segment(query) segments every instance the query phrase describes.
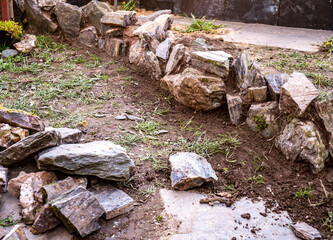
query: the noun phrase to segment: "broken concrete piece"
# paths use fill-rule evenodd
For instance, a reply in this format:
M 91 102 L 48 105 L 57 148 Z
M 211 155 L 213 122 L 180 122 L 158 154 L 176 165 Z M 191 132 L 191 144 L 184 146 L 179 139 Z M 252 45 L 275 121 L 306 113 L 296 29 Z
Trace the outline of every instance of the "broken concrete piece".
M 91 193 L 82 187 L 78 187 L 62 195 L 50 203 L 51 210 L 59 217 L 66 227 L 69 232 L 73 232 L 83 237 L 99 229 L 98 219 L 103 215 L 104 211 L 97 198 Z
M 60 141 L 60 136 L 54 130 L 49 132 L 39 132 L 35 134 L 29 136 L 14 144 L 5 150 L 0 153 L 0 165 L 7 166 L 11 166 L 22 161 L 31 155 L 38 152 L 43 149 L 59 145 Z
M 15 127 L 18 127 L 30 130 L 34 132 L 44 131 L 45 127 L 43 123 L 40 119 L 40 118 L 34 115 L 20 110 L 10 109 L 5 108 L 1 106 L 0 109 L 0 123 L 5 123 Z
M 160 10 L 155 12 L 150 15 L 149 14 L 148 16 L 142 15 L 138 17 L 138 21 L 139 25 L 143 25 L 145 23 L 150 21 L 154 21 L 157 17 L 165 14 L 171 14 L 172 11 L 168 9 L 166 10 Z
M 51 211 L 49 204 L 47 204 L 38 210 L 35 221 L 34 222 L 32 227 L 31 228 L 31 232 L 34 234 L 40 234 L 48 231 L 54 228 L 60 224 L 61 222 L 59 218 Z
M 254 87 L 248 88 L 248 96 L 251 101 L 258 102 L 266 101 L 267 97 L 267 87 L 265 86 L 261 87 Z
M 19 42 L 15 43 L 14 46 L 19 52 L 23 53 L 27 53 L 31 52 L 31 51 L 36 45 L 36 43 L 37 39 L 35 35 L 27 34 L 26 34 L 23 39 Z
M 63 194 L 64 193 L 78 186 L 85 188 L 87 187 L 88 180 L 85 178 L 78 178 L 74 179 L 71 177 L 67 177 L 66 179 L 58 181 L 52 184 L 43 186 L 41 189 L 43 196 L 45 202 L 49 202 L 57 198 Z
M 265 102 L 267 103 L 255 104 L 251 105 L 250 110 L 249 108 L 248 115 L 246 121 L 247 125 L 254 131 L 258 132 L 266 138 L 270 138 L 274 136 L 278 133 L 279 129 L 279 125 L 276 123 L 276 119 L 278 116 L 278 104 L 275 102 Z
M 302 239 L 309 240 L 317 240 L 322 239 L 322 237 L 319 231 L 311 226 L 304 222 L 297 222 L 296 224 L 292 224 L 291 227 L 296 236 Z
M 196 110 L 211 110 L 220 107 L 225 101 L 225 93 L 226 87 L 224 81 L 220 78 L 208 76 L 197 70 L 192 68 L 186 68 L 183 73 L 178 74 L 174 75 L 170 75 L 164 76 L 161 80 L 161 87 L 166 90 L 170 91 L 171 94 L 174 95 L 176 100 L 184 105 L 192 108 Z
M 192 59 L 191 58 L 192 65 L 209 73 L 212 73 L 217 75 L 223 78 L 224 77 L 228 76 L 229 72 L 229 70 L 233 61 L 233 57 L 229 54 L 223 51 L 210 51 L 206 52 L 193 52 L 191 53 Z
M 0 150 L 3 149 L 5 149 L 16 143 L 22 139 L 28 136 L 29 136 L 29 132 L 27 129 L 23 129 L 18 127 L 11 127 L 10 125 L 2 123 L 0 123 Z
M 100 204 L 103 208 L 105 212 L 104 216 L 106 220 L 108 220 L 116 217 L 122 214 L 127 213 L 133 209 L 134 207 L 134 200 L 124 192 L 118 189 L 117 189 L 110 185 L 94 185 L 89 191 L 93 193 L 97 198 Z
M 280 94 L 281 89 L 284 84 L 288 81 L 289 77 L 289 75 L 287 74 L 277 74 L 273 75 L 266 75 L 265 77 L 268 87 L 271 98 L 276 101 L 279 100 Z
M 7 192 L 8 180 L 8 175 L 7 177 L 8 171 L 8 169 L 1 166 L 0 167 L 0 193 L 3 193 Z
M 79 144 L 66 144 L 43 151 L 37 157 L 37 165 L 39 169 L 58 170 L 70 174 L 94 176 L 104 179 L 120 181 L 129 179 L 131 170 L 134 166 L 133 160 L 128 157 L 125 149 L 108 141 L 96 141 L 94 142 Z
M 44 131 L 53 131 L 57 132 L 60 136 L 61 140 L 61 143 L 68 143 L 66 144 L 73 143 L 78 143 L 82 135 L 82 131 L 78 129 L 66 128 L 58 128 L 48 127 L 44 129 L 46 130 Z
M 233 96 L 229 94 L 226 94 L 226 97 L 228 108 L 230 119 L 233 124 L 238 125 L 240 124 L 240 121 L 242 117 L 243 111 L 243 104 L 242 100 L 240 96 Z
M 144 54 L 144 58 L 146 67 L 149 71 L 152 79 L 156 80 L 160 80 L 160 79 L 162 76 L 161 68 L 158 60 L 156 56 L 153 52 L 149 51 Z
M 211 166 L 206 159 L 194 153 L 186 152 L 182 152 L 171 155 L 169 159 L 171 166 L 172 170 L 170 178 L 171 178 L 172 186 L 175 189 L 183 191 L 194 187 L 201 186 L 203 183 L 212 181 L 218 179 L 214 171 Z
M 171 43 L 170 39 L 167 38 L 166 40 L 159 44 L 157 48 L 156 49 L 156 56 L 159 58 L 164 61 L 167 61 L 169 57 L 169 52 L 171 47 Z
M 76 38 L 79 36 L 80 30 L 80 26 L 82 14 L 82 9 L 77 6 L 59 1 L 55 6 L 55 14 L 57 18 L 57 20 L 62 31 L 64 36 L 67 38 Z
M 185 46 L 181 44 L 178 44 L 174 46 L 169 58 L 168 62 L 166 67 L 165 74 L 168 75 L 172 73 L 177 71 L 177 69 L 179 69 L 181 60 L 184 58 L 185 54 Z
M 280 103 L 279 107 L 281 111 L 294 115 L 298 117 L 302 115 L 313 100 L 319 96 L 319 92 L 316 88 L 312 83 L 303 73 L 294 72 L 290 77 L 288 81 L 282 86 L 280 97 Z
M 89 27 L 87 27 L 81 30 L 77 39 L 78 42 L 88 47 L 95 47 L 97 42 L 97 32 L 95 28 L 96 27 L 91 26 Z
M 320 134 L 313 123 L 309 121 L 305 122 L 301 122 L 299 119 L 295 119 L 286 126 L 281 135 L 276 138 L 275 143 L 276 147 L 284 154 L 287 159 L 293 161 L 299 158 L 306 161 L 310 163 L 311 170 L 315 174 L 319 173 L 324 167 L 326 160 L 328 156 L 328 152 L 325 148 L 325 146 L 322 141 Z

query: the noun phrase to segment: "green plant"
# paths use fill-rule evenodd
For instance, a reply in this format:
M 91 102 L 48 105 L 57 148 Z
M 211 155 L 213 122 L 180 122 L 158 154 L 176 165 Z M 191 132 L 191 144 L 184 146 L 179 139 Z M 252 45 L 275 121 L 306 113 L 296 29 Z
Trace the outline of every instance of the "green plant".
M 22 26 L 20 26 L 17 22 L 11 21 L 0 21 L 0 31 L 4 31 L 8 33 L 11 37 L 11 38 L 20 39 L 22 35 Z
M 333 212 L 329 211 L 328 214 L 328 216 L 325 220 L 323 226 L 327 226 L 330 230 L 332 233 L 333 231 Z
M 125 1 L 121 3 L 121 9 L 127 11 L 131 11 L 135 10 L 136 6 L 136 0 L 131 0 L 126 3 Z
M 327 98 L 328 94 L 327 92 L 320 91 L 319 93 L 318 100 L 321 101 L 325 100 Z
M 332 36 L 329 40 L 324 43 L 324 48 L 327 49 L 328 53 L 332 53 L 333 51 L 333 38 Z
M 201 31 L 210 32 L 216 29 L 224 27 L 224 25 L 220 24 L 221 25 L 216 25 L 214 24 L 215 20 L 208 20 L 204 19 L 206 18 L 205 16 L 201 18 L 197 19 L 195 17 L 191 12 L 192 21 L 190 25 L 186 25 L 185 28 L 186 29 L 182 32 L 190 33 L 198 31 Z
M 265 166 L 264 159 L 263 161 L 262 157 L 258 156 L 255 156 L 253 162 L 255 168 L 255 172 L 259 172 L 259 171 L 263 170 L 263 169 Z
M 268 124 L 267 126 L 266 120 L 264 115 L 259 116 L 255 115 L 253 118 L 254 120 L 256 129 L 258 129 L 260 131 L 265 130 L 263 129 L 267 128 Z
M 313 190 L 312 192 L 311 187 L 310 184 L 308 188 L 306 187 L 303 188 L 305 189 L 301 188 L 298 192 L 295 193 L 294 198 L 294 199 L 297 198 L 304 198 L 302 199 L 308 198 L 312 198 L 312 194 Z
M 12 217 L 7 217 L 9 218 L 1 219 L 0 222 L 0 226 L 3 227 L 12 226 L 16 224 L 17 223 L 19 222 L 17 221 L 13 221 Z
M 154 133 L 160 129 L 159 123 L 158 123 L 154 121 L 143 121 L 139 122 L 133 127 L 136 131 L 141 132 L 147 134 L 154 135 Z
M 253 176 L 249 178 L 248 177 L 248 182 L 252 184 L 264 184 L 264 177 L 261 175 L 256 175 L 258 176 Z
M 223 185 L 223 191 L 230 192 L 236 191 L 235 186 L 233 184 L 229 184 L 227 185 Z

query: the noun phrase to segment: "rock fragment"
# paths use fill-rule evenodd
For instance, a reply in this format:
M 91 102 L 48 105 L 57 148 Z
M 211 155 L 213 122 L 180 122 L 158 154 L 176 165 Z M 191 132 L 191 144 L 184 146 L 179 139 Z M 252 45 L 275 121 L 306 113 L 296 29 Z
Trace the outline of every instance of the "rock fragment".
M 61 222 L 59 218 L 51 211 L 49 204 L 46 204 L 38 210 L 35 221 L 34 222 L 32 227 L 31 228 L 31 232 L 34 234 L 41 234 L 50 230 L 54 228 L 60 224 Z
M 186 152 L 181 152 L 170 156 L 169 161 L 170 161 L 172 170 L 170 178 L 171 178 L 172 186 L 175 189 L 183 191 L 195 187 L 200 186 L 204 183 L 218 179 L 214 171 L 211 166 L 206 159 L 194 153 Z
M 95 28 L 96 27 L 91 26 L 89 27 L 87 27 L 81 30 L 77 39 L 78 42 L 88 47 L 95 47 L 97 42 L 97 32 Z
M 166 67 L 165 74 L 168 75 L 174 72 L 177 72 L 177 69 L 179 69 L 181 60 L 184 58 L 185 54 L 185 46 L 181 44 L 178 44 L 174 46 L 169 58 L 168 62 Z
M 228 108 L 230 119 L 233 124 L 238 125 L 240 124 L 240 121 L 242 117 L 243 111 L 243 104 L 242 100 L 240 96 L 233 96 L 229 94 L 226 94 L 226 97 Z
M 3 193 L 7 192 L 8 180 L 8 175 L 7 177 L 8 171 L 8 169 L 1 166 L 0 167 L 0 193 Z
M 263 87 L 254 87 L 248 88 L 248 96 L 251 101 L 258 102 L 266 101 L 267 97 L 267 87 L 265 86 L 261 86 Z
M 26 129 L 24 129 L 17 127 L 14 128 L 7 124 L 0 123 L 0 150 L 3 149 L 5 149 L 16 143 L 22 139 L 28 136 L 29 136 L 29 131 Z
M 214 47 L 208 44 L 206 40 L 202 38 L 198 38 L 196 39 L 192 42 L 192 46 L 191 47 L 192 51 L 200 51 L 198 52 L 205 51 L 210 51 L 214 49 Z
M 280 94 L 281 89 L 284 84 L 288 81 L 289 77 L 289 75 L 287 74 L 277 74 L 273 75 L 266 75 L 265 77 L 268 87 L 271 98 L 276 101 L 279 100 Z
M 317 240 L 322 239 L 322 237 L 319 231 L 311 226 L 304 222 L 297 222 L 296 224 L 292 224 L 291 227 L 296 236 L 302 239 L 309 240 Z
M 74 5 L 66 3 L 59 1 L 55 6 L 55 15 L 57 16 L 57 20 L 59 24 L 64 36 L 67 38 L 76 38 L 79 36 L 80 30 L 80 26 L 82 14 L 82 9 Z
M 153 52 L 149 51 L 144 54 L 145 63 L 146 67 L 149 71 L 152 79 L 159 80 L 162 76 L 161 68 L 158 60 L 156 56 Z
M 140 25 L 142 25 L 147 22 L 152 21 L 153 21 L 158 17 L 162 15 L 169 14 L 171 14 L 171 10 L 167 9 L 168 10 L 160 10 L 155 12 L 150 15 L 146 16 L 142 15 L 138 17 L 138 21 Z
M 169 14 L 164 14 L 159 16 L 152 21 L 149 21 L 145 23 L 136 30 L 134 31 L 134 35 L 136 36 L 140 36 L 145 33 L 150 33 L 155 34 L 156 30 L 157 30 L 158 26 L 160 26 L 166 31 L 170 29 L 173 21 L 173 16 Z
M 48 127 L 44 129 L 46 130 L 44 131 L 53 131 L 57 132 L 60 136 L 61 140 L 61 143 L 67 143 L 65 144 L 74 143 L 78 143 L 83 134 L 81 130 L 77 129 L 67 128 L 58 128 Z
M 13 49 L 5 49 L 7 50 L 3 50 L 1 54 L 2 57 L 6 58 L 18 55 L 19 53 L 17 50 Z
M 166 38 L 168 39 L 165 40 L 161 43 L 160 43 L 156 49 L 156 56 L 162 60 L 165 61 L 167 61 L 169 57 L 169 52 L 171 47 L 171 43 L 170 39 Z

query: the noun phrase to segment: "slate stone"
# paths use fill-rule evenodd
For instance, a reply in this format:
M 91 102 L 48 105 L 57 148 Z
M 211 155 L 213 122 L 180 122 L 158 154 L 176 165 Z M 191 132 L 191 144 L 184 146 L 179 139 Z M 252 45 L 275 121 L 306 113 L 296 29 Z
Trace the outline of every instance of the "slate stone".
M 188 68 L 184 70 L 184 72 L 179 74 L 173 75 L 168 75 L 164 76 L 161 80 L 161 87 L 164 89 L 169 91 L 175 98 L 179 102 L 184 105 L 192 108 L 196 110 L 211 110 L 220 107 L 225 101 L 226 87 L 225 83 L 221 78 L 208 76 L 194 68 Z
M 58 218 L 60 218 L 70 233 L 75 233 L 82 237 L 84 237 L 97 230 L 100 229 L 100 225 L 98 223 L 98 219 L 103 215 L 104 211 L 97 198 L 91 193 L 82 187 L 78 187 L 62 195 L 50 203 L 51 210 L 53 211 Z
M 228 76 L 231 65 L 233 61 L 233 57 L 229 54 L 223 51 L 209 51 L 205 52 L 193 52 L 191 53 L 192 59 L 191 61 L 193 66 L 202 70 L 206 71 L 206 72 L 215 74 L 223 78 L 224 77 Z
M 138 121 L 139 122 L 144 121 L 144 119 L 133 115 L 126 115 L 127 118 L 132 121 Z
M 0 164 L 4 166 L 11 166 L 24 160 L 29 156 L 42 150 L 47 148 L 59 145 L 60 141 L 60 137 L 58 133 L 54 131 L 48 132 L 39 132 L 29 136 L 14 144 L 5 150 L 0 153 Z
M 169 58 L 166 68 L 165 73 L 167 75 L 173 73 L 177 73 L 177 69 L 179 69 L 181 61 L 184 58 L 185 54 L 185 46 L 182 44 L 178 44 L 174 46 Z
M 243 102 L 240 96 L 233 96 L 229 94 L 226 94 L 226 98 L 228 107 L 229 115 L 231 122 L 236 125 L 239 125 L 242 117 L 243 111 Z
M 191 49 L 193 51 L 200 51 L 198 52 L 205 51 L 209 51 L 214 50 L 214 47 L 208 44 L 206 40 L 202 38 L 198 38 L 196 39 L 192 42 Z
M 294 161 L 299 158 L 300 159 L 308 162 L 313 173 L 316 174 L 320 172 L 324 168 L 326 159 L 328 158 L 328 152 L 325 147 L 322 140 L 319 132 L 316 127 L 311 121 L 303 122 L 297 119 L 295 119 L 286 126 L 281 135 L 276 138 L 275 143 L 276 147 L 281 151 L 288 160 Z
M 7 58 L 9 57 L 18 55 L 19 53 L 17 50 L 13 49 L 5 49 L 7 50 L 3 50 L 1 54 L 2 57 Z
M 58 128 L 48 127 L 44 129 L 46 130 L 44 131 L 53 131 L 57 132 L 60 136 L 61 140 L 61 143 L 68 143 L 66 144 L 73 143 L 78 143 L 82 136 L 82 131 L 78 129 L 66 128 Z
M 124 43 L 123 39 L 115 38 L 106 38 L 105 48 L 106 52 L 108 55 L 113 57 L 116 58 L 123 54 L 123 47 Z
M 116 26 L 125 27 L 128 25 L 129 25 L 136 20 L 136 12 L 132 11 L 119 11 L 115 12 L 110 12 L 104 15 L 101 19 L 101 23 L 106 24 L 104 25 Z
M 130 48 L 129 53 L 129 62 L 132 64 L 136 64 L 134 65 L 140 66 L 144 65 L 144 59 L 143 54 L 144 56 L 144 50 L 141 45 L 140 41 L 136 41 Z
M 127 120 L 127 116 L 125 115 L 119 115 L 115 117 L 115 120 Z
M 156 56 L 162 60 L 165 61 L 167 61 L 169 56 L 169 52 L 171 47 L 171 43 L 170 39 L 167 38 L 166 40 L 159 44 L 156 50 Z
M 289 75 L 287 74 L 276 74 L 274 75 L 266 75 L 265 77 L 268 87 L 270 95 L 273 101 L 274 100 L 279 100 L 280 94 L 281 89 L 284 84 L 288 81 L 289 77 Z
M 279 126 L 276 122 L 276 120 L 278 116 L 278 105 L 275 101 L 273 102 L 269 102 L 258 104 L 254 104 L 250 107 L 246 121 L 247 125 L 254 131 L 258 132 L 266 138 L 271 138 L 277 134 L 279 130 Z
M 49 11 L 59 2 L 65 2 L 65 0 L 38 0 L 38 6 L 44 10 Z
M 23 111 L 13 109 L 9 109 L 2 107 L 0 107 L 0 123 L 6 123 L 10 125 L 15 127 L 19 127 L 30 130 L 34 132 L 44 131 L 45 127 L 42 121 L 41 121 L 39 117 Z
M 302 115 L 306 110 L 313 100 L 319 96 L 319 92 L 309 79 L 302 73 L 294 72 L 290 77 L 288 81 L 282 86 L 280 98 L 280 104 L 279 106 L 280 110 L 286 113 L 292 114 L 298 117 Z
M 95 28 L 96 27 L 90 26 L 81 30 L 77 39 L 77 40 L 79 43 L 84 45 L 88 47 L 95 47 L 97 43 L 97 32 Z
M 44 151 L 39 154 L 36 159 L 38 168 L 40 169 L 57 170 L 61 171 L 65 173 L 79 175 L 96 176 L 103 179 L 113 180 L 118 181 L 127 180 L 129 179 L 131 170 L 134 166 L 133 160 L 128 157 L 125 149 L 108 141 L 95 141 L 95 142 L 80 144 L 64 144 Z
M 155 55 L 157 49 L 160 44 L 161 43 L 157 40 L 156 35 L 150 32 L 146 32 L 142 34 L 142 36 L 141 43 L 144 48 L 148 51 L 152 51 Z
M 67 3 L 62 2 L 58 2 L 55 6 L 55 13 L 56 17 L 61 29 L 64 36 L 68 38 L 76 38 L 79 36 L 80 30 L 80 26 L 82 14 L 82 10 L 78 7 Z
M 1 166 L 0 167 L 0 193 L 4 193 L 7 192 L 8 180 L 8 169 Z
M 261 87 L 254 87 L 248 88 L 248 96 L 250 100 L 251 101 L 258 102 L 262 102 L 267 100 L 267 87 L 265 86 Z
M 170 156 L 169 160 L 171 165 L 172 170 L 170 178 L 171 178 L 172 186 L 175 189 L 183 191 L 194 187 L 201 186 L 203 183 L 213 181 L 218 179 L 214 171 L 211 166 L 206 159 L 194 153 L 188 152 L 181 152 Z
M 36 218 L 31 228 L 31 232 L 34 234 L 41 234 L 50 230 L 51 230 L 57 226 L 61 223 L 60 219 L 51 211 L 49 204 L 47 204 L 40 208 L 37 213 Z
M 94 194 L 97 198 L 100 204 L 103 208 L 105 212 L 103 216 L 107 220 L 114 218 L 122 214 L 127 213 L 133 209 L 134 207 L 134 200 L 128 195 L 124 192 L 118 189 L 117 189 L 110 185 L 94 185 L 89 191 Z
M 150 15 L 147 16 L 143 15 L 139 16 L 138 19 L 138 23 L 141 25 L 145 23 L 150 21 L 154 21 L 155 19 L 161 15 L 167 14 L 171 14 L 171 10 L 167 9 L 166 10 L 162 10 L 156 11 Z
M 143 34 L 144 33 L 150 33 L 155 34 L 157 28 L 160 26 L 166 31 L 170 29 L 173 21 L 173 16 L 169 14 L 164 14 L 159 16 L 152 21 L 149 21 L 145 23 L 136 30 L 134 31 L 134 35 L 137 36 L 139 36 Z
M 158 60 L 156 56 L 153 52 L 149 51 L 144 54 L 145 65 L 146 67 L 149 71 L 152 79 L 159 80 L 162 76 L 161 68 Z
M 292 229 L 296 236 L 302 239 L 309 240 L 317 240 L 322 239 L 322 237 L 319 231 L 311 226 L 304 222 L 298 222 L 296 223 L 291 225 L 291 229 Z
M 156 39 L 160 42 L 163 42 L 164 41 L 166 37 L 166 33 L 162 26 L 159 25 L 156 29 L 155 34 Z

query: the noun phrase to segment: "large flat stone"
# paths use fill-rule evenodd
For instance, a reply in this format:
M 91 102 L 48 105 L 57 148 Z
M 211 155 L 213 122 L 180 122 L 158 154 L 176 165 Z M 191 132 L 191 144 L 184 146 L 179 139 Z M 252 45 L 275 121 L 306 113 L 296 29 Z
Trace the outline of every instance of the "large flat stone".
M 186 190 L 194 187 L 201 186 L 203 183 L 212 181 L 218 179 L 214 171 L 211 166 L 205 158 L 198 155 L 194 153 L 186 152 L 181 152 L 170 156 L 169 160 L 171 165 L 172 171 L 170 176 L 173 188 L 179 190 Z
M 201 69 L 207 72 L 215 74 L 223 78 L 224 77 L 228 76 L 229 72 L 229 70 L 233 61 L 233 57 L 229 54 L 223 51 L 209 51 L 197 52 L 197 51 L 191 53 L 192 57 L 191 61 L 193 66 L 197 68 Z
M 280 103 L 279 107 L 281 111 L 294 115 L 298 117 L 302 115 L 313 100 L 319 96 L 319 92 L 309 79 L 305 75 L 301 73 L 294 72 L 290 77 L 288 81 L 282 86 L 280 97 Z
M 39 132 L 29 136 L 14 144 L 5 150 L 0 153 L 0 165 L 7 166 L 11 166 L 24 160 L 29 156 L 42 150 L 50 147 L 57 146 L 60 142 L 60 138 L 59 134 L 54 131 L 48 132 Z
M 128 157 L 125 149 L 108 141 L 96 141 L 91 143 L 79 144 L 66 144 L 43 151 L 38 156 L 36 161 L 39 169 L 58 170 L 70 174 L 94 176 L 104 179 L 119 181 L 129 179 L 131 170 L 134 166 L 133 160 Z
M 104 184 L 106 185 L 94 185 L 89 191 L 93 193 L 97 198 L 100 204 L 103 208 L 105 212 L 104 216 L 106 220 L 108 220 L 116 217 L 122 214 L 127 213 L 133 209 L 134 207 L 134 200 L 128 195 L 124 192 L 120 190 L 113 187 L 113 186 Z
M 82 187 L 78 187 L 62 195 L 50 203 L 51 209 L 61 220 L 67 228 L 69 232 L 73 232 L 77 234 L 82 237 L 84 237 L 95 231 L 99 229 L 98 219 L 103 215 L 104 211 L 97 198 L 91 193 Z
M 76 38 L 79 36 L 80 30 L 80 26 L 82 14 L 82 12 L 81 8 L 77 7 L 77 6 L 66 3 L 59 1 L 55 6 L 55 13 L 56 17 L 64 36 L 68 38 Z

